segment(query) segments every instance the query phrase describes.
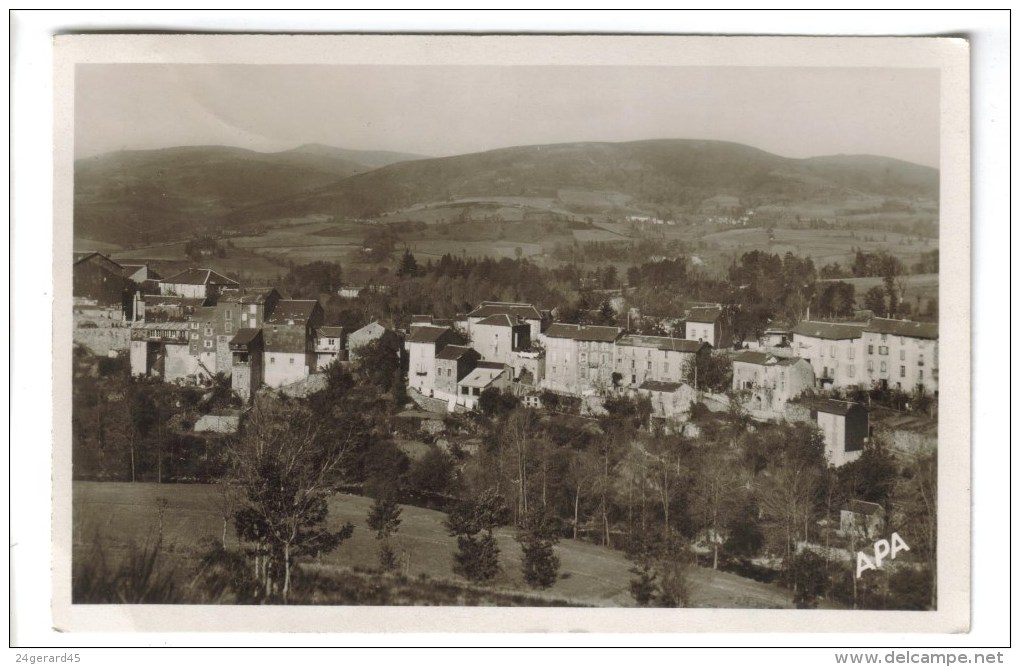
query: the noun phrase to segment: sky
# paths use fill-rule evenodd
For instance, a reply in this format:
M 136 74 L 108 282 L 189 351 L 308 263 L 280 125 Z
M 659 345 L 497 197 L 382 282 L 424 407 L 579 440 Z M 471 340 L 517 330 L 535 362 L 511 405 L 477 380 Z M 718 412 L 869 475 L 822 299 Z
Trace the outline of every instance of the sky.
M 266 152 L 285 150 L 310 142 L 350 149 L 398 151 L 438 157 L 522 145 L 590 141 L 626 141 L 663 138 L 716 139 L 746 144 L 778 155 L 797 158 L 838 154 L 877 154 L 935 167 L 939 165 L 939 74 L 937 69 L 763 67 L 442 66 L 78 64 L 75 79 L 75 157 L 80 158 L 123 149 L 147 149 L 184 145 L 228 145 Z

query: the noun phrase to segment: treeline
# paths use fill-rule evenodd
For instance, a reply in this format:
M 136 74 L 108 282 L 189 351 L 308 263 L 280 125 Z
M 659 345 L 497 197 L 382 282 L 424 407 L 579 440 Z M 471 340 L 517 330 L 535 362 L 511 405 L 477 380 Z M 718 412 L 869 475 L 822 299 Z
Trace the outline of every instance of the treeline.
M 691 249 L 679 240 L 659 240 L 643 239 L 638 241 L 600 241 L 568 244 L 556 244 L 551 254 L 555 259 L 565 262 L 589 264 L 603 262 L 627 262 L 636 264 L 650 257 L 659 256 L 675 257 L 688 253 Z

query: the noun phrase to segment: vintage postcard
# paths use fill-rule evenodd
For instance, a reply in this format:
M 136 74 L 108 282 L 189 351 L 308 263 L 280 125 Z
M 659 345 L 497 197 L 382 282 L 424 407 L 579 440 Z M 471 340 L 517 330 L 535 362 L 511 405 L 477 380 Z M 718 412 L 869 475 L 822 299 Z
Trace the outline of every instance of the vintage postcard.
M 64 35 L 55 39 L 54 358 L 54 526 L 54 627 L 67 631 L 527 632 L 966 632 L 970 614 L 970 337 L 970 322 L 969 53 L 962 39 L 900 38 L 350 35 L 320 36 Z

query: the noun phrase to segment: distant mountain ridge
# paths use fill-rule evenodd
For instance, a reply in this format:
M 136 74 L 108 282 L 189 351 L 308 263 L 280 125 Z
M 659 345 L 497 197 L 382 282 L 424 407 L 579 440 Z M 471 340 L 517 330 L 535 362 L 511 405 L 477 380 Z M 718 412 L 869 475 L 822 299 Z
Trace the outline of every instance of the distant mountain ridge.
M 204 225 L 237 225 L 280 217 L 296 217 L 315 213 L 354 218 L 368 218 L 417 204 L 448 201 L 461 197 L 511 196 L 554 197 L 563 189 L 619 192 L 640 206 L 681 211 L 696 210 L 703 201 L 722 194 L 762 203 L 818 200 L 857 194 L 873 197 L 938 199 L 939 170 L 890 158 L 860 155 L 790 159 L 737 143 L 702 140 L 668 139 L 619 143 L 591 142 L 513 147 L 436 159 L 382 151 L 353 151 L 312 144 L 275 154 L 220 147 L 191 147 L 113 154 L 76 162 L 75 235 L 100 240 L 172 238 Z

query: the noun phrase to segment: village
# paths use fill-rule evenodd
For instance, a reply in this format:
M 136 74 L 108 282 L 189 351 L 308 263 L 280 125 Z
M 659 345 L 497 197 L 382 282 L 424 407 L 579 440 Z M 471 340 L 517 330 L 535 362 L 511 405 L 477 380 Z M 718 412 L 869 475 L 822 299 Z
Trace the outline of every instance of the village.
M 439 415 L 477 410 L 484 394 L 511 393 L 526 407 L 543 408 L 543 397 L 574 398 L 582 415 L 604 414 L 603 401 L 612 396 L 648 399 L 653 422 L 668 432 L 697 433 L 689 418 L 695 404 L 720 413 L 737 406 L 756 421 L 816 424 L 824 436 L 826 461 L 837 468 L 860 457 L 873 433 L 866 391 L 876 387 L 930 400 L 938 395 L 938 324 L 871 316 L 859 322 L 801 321 L 789 328 L 768 328 L 760 338 L 734 350 L 723 304 L 696 304 L 676 318 L 684 338 L 635 334 L 622 327 L 556 322 L 555 312 L 527 303 L 483 302 L 455 319 L 441 320 L 427 314 L 415 315 L 405 331 L 374 321 L 352 332 L 326 322 L 319 301 L 287 299 L 276 287 L 248 288 L 209 269 L 193 268 L 162 278 L 146 265 L 121 265 L 99 253 L 84 253 L 74 263 L 75 338 L 100 354 L 129 353 L 131 375 L 179 384 L 207 384 L 217 376 L 228 379 L 235 395 L 247 404 L 264 388 L 302 396 L 324 386 L 324 373 L 331 364 L 351 364 L 372 341 L 385 340 L 401 353 L 408 396 L 419 409 Z M 713 365 L 728 366 L 729 386 L 699 384 L 698 372 Z

